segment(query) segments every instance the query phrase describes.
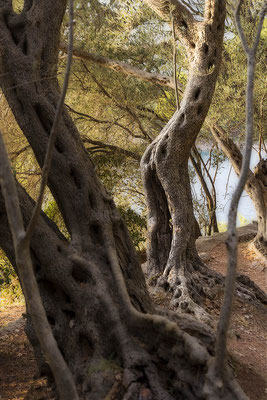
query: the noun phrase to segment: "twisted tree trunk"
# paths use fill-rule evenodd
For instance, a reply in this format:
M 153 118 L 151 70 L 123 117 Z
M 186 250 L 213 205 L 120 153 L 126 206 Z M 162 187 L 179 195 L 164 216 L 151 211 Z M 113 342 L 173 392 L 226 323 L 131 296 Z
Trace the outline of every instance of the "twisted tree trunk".
M 202 293 L 203 285 L 209 293 L 208 288 L 199 272 L 205 276 L 207 271 L 197 254 L 195 246 L 193 209 L 188 172 L 188 161 L 191 149 L 206 117 L 213 95 L 221 59 L 225 12 L 225 1 L 206 1 L 204 20 L 200 22 L 195 21 L 189 11 L 179 4 L 173 13 L 174 20 L 179 37 L 186 46 L 189 56 L 189 72 L 188 81 L 180 107 L 160 134 L 147 149 L 141 161 L 141 166 L 148 207 L 148 224 L 149 246 L 147 251 L 150 274 L 160 277 L 158 281 L 159 285 L 172 290 L 174 294 L 173 303 L 181 310 L 185 310 L 195 314 L 199 318 L 205 318 L 205 313 L 197 304 Z M 148 0 L 148 4 L 162 16 L 167 18 L 169 4 L 159 1 Z
M 253 242 L 256 250 L 262 255 L 267 258 L 267 159 L 262 159 L 257 165 L 253 171 L 255 172 L 249 171 L 248 178 L 245 187 L 245 189 L 254 204 L 257 215 L 258 225 L 258 232 Z M 241 171 L 243 157 L 238 147 L 227 134 L 222 127 L 216 125 L 210 128 L 213 136 L 230 161 L 237 175 L 239 176 Z

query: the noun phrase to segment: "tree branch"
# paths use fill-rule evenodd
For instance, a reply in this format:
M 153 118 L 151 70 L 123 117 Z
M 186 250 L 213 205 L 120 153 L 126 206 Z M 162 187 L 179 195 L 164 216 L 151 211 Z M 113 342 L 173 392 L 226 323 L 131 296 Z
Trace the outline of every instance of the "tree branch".
M 176 105 L 178 110 L 180 108 L 179 95 L 178 87 L 177 72 L 176 46 L 175 23 L 174 25 L 174 23 L 173 10 L 171 6 L 170 4 L 170 13 L 172 30 L 173 40 L 173 71 L 174 89 L 175 89 Z
M 156 84 L 174 89 L 175 86 L 173 78 L 168 76 L 155 73 L 151 73 L 140 69 L 123 62 L 116 60 L 111 59 L 100 55 L 88 52 L 78 48 L 74 48 L 73 53 L 74 57 L 84 60 L 93 62 L 113 70 L 117 72 L 121 72 L 125 74 L 151 83 Z M 60 43 L 60 50 L 65 53 L 67 53 L 67 45 L 64 43 Z M 179 90 L 183 91 L 183 84 L 178 83 Z
M 146 0 L 146 2 L 150 8 L 151 8 L 164 20 L 169 22 L 170 7 L 173 7 L 173 17 L 174 21 L 175 29 L 180 40 L 188 49 L 190 51 L 195 48 L 196 36 L 196 25 L 199 23 L 194 18 L 191 12 L 183 5 L 177 0 L 169 0 L 168 2 L 164 0 Z
M 122 148 L 118 146 L 113 145 L 104 143 L 100 141 L 94 140 L 91 139 L 86 136 L 82 136 L 82 139 L 83 143 L 89 143 L 97 146 L 102 148 L 106 148 L 118 153 L 125 155 L 128 157 L 132 158 L 140 162 L 141 158 L 142 157 L 138 154 Z
M 225 366 L 228 326 L 229 328 L 234 291 L 236 277 L 237 255 L 237 245 L 236 222 L 238 203 L 246 183 L 249 167 L 253 137 L 253 121 L 254 117 L 253 112 L 254 95 L 253 91 L 254 85 L 255 55 L 266 9 L 267 1 L 264 2 L 260 15 L 260 19 L 255 40 L 252 49 L 248 48 L 240 22 L 240 11 L 243 0 L 239 0 L 235 15 L 239 33 L 245 51 L 247 56 L 247 78 L 246 101 L 246 140 L 245 149 L 239 182 L 233 195 L 228 216 L 228 237 L 227 241 L 228 259 L 228 265 L 225 288 L 224 298 L 217 330 L 215 350 L 215 359 L 214 368 L 215 376 L 220 380 L 219 385 L 223 382 L 225 374 Z

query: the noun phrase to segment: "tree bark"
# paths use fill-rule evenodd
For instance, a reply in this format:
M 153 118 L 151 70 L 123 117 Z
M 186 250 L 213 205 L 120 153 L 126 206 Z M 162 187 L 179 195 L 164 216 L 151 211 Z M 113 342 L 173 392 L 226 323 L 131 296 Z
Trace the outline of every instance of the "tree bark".
M 267 159 L 262 159 L 255 168 L 253 173 L 250 169 L 245 187 L 245 189 L 254 204 L 257 215 L 258 225 L 258 232 L 253 242 L 256 250 L 265 257 L 267 257 Z M 230 161 L 237 175 L 239 176 L 241 171 L 243 157 L 238 147 L 227 134 L 222 127 L 216 125 L 210 128 L 213 136 Z
M 214 91 L 221 59 L 225 12 L 225 1 L 219 1 L 206 2 L 204 21 L 200 23 L 194 21 L 192 15 L 179 4 L 173 15 L 176 26 L 176 30 L 187 46 L 189 57 L 189 75 L 181 105 L 161 133 L 147 149 L 141 161 L 141 166 L 148 207 L 148 227 L 149 235 L 148 258 L 150 274 L 160 276 L 159 285 L 172 290 L 174 295 L 173 303 L 181 310 L 188 310 L 201 319 L 206 315 L 196 303 L 201 295 L 198 290 L 191 290 L 190 279 L 203 265 L 197 254 L 195 246 L 193 209 L 188 172 L 188 161 L 192 147 L 206 117 Z M 148 4 L 160 14 L 167 16 L 167 3 L 149 0 Z

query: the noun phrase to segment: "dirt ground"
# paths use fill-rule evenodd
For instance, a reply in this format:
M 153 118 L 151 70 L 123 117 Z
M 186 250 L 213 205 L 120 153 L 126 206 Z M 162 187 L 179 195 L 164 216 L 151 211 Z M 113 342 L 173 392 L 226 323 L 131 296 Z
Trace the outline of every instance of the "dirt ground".
M 52 390 L 48 387 L 45 379 L 39 379 L 32 349 L 23 331 L 24 319 L 22 315 L 25 311 L 24 304 L 0 305 L 0 400 L 6 400 L 15 399 L 20 400 L 49 399 L 53 398 Z M 237 299 L 234 304 L 228 346 L 231 357 L 231 364 L 242 387 L 251 400 L 267 400 L 267 340 L 266 333 L 267 321 L 266 308 L 246 304 Z M 267 264 L 257 259 L 253 253 L 249 250 L 248 243 L 241 243 L 239 247 L 239 272 L 247 275 L 264 290 L 267 291 Z M 204 240 L 205 244 L 197 243 L 201 255 L 209 267 L 225 275 L 227 258 L 225 246 L 221 239 L 212 244 Z M 215 319 L 219 316 L 219 304 L 207 301 L 206 306 Z

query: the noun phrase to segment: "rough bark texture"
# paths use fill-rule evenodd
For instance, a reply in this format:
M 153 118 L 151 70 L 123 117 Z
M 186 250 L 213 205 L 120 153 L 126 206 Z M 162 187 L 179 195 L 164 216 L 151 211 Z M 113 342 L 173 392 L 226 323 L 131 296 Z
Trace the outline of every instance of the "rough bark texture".
M 179 309 L 192 312 L 199 318 L 205 318 L 205 314 L 201 308 L 196 305 L 202 288 L 207 286 L 203 281 L 203 277 L 196 271 L 201 269 L 204 276 L 207 272 L 197 254 L 195 246 L 193 209 L 188 170 L 188 161 L 191 149 L 194 143 L 207 114 L 213 94 L 220 64 L 224 29 L 225 7 L 225 1 L 206 1 L 204 22 L 196 22 L 188 11 L 180 4 L 173 13 L 176 30 L 179 36 L 187 46 L 190 64 L 188 81 L 180 107 L 160 134 L 147 149 L 141 161 L 141 166 L 148 207 L 148 234 L 149 238 L 148 257 L 148 269 L 152 275 L 160 276 L 159 285 L 172 290 L 174 294 L 174 303 Z M 160 14 L 167 16 L 168 3 L 150 0 L 147 3 Z
M 250 197 L 255 207 L 257 215 L 258 225 L 258 233 L 253 242 L 256 250 L 267 259 L 267 159 L 262 159 L 255 168 L 253 173 L 250 169 L 245 189 Z M 220 147 L 229 159 L 237 175 L 239 176 L 241 171 L 243 157 L 238 147 L 222 128 L 216 125 L 211 129 L 213 136 L 218 143 Z
M 72 121 L 65 110 L 61 119 L 48 183 L 61 212 L 70 235 L 70 241 L 66 240 L 52 221 L 42 214 L 35 229 L 31 242 L 31 252 L 36 276 L 48 318 L 61 351 L 74 377 L 81 399 L 151 399 L 155 400 L 188 399 L 240 399 L 239 389 L 230 373 L 219 393 L 213 392 L 205 381 L 213 345 L 213 336 L 210 328 L 190 318 L 168 314 L 176 323 L 156 314 L 148 294 L 143 276 L 126 228 L 111 199 L 97 178 L 94 166 L 83 146 L 79 135 Z M 58 99 L 58 86 L 56 78 L 57 53 L 59 42 L 59 31 L 66 4 L 65 0 L 42 0 L 36 1 L 26 0 L 23 14 L 15 15 L 9 1 L 0 1 L 0 84 L 18 123 L 26 136 L 38 162 L 42 166 L 48 138 Z M 206 106 L 194 106 L 198 96 L 205 96 L 206 90 L 198 91 L 198 83 L 203 77 L 195 76 L 197 88 L 193 82 L 188 86 L 186 98 L 194 99 L 183 105 L 178 124 L 174 123 L 174 128 L 181 129 L 186 134 L 181 119 L 190 127 L 197 126 L 192 132 L 194 137 L 206 111 Z M 0 193 L 0 245 L 14 263 L 14 252 L 3 199 Z M 24 224 L 28 223 L 34 203 L 22 187 L 18 184 L 19 199 L 24 218 Z M 179 165 L 182 171 L 181 200 L 190 195 L 187 169 L 183 165 L 181 148 L 176 145 L 181 154 Z M 39 365 L 45 367 L 44 362 L 28 315 L 27 322 L 27 333 L 34 347 Z M 151 182 L 159 185 L 158 198 L 164 200 L 166 216 L 170 213 L 160 181 L 155 179 Z M 196 256 L 193 240 L 190 233 L 187 253 Z M 185 143 L 189 153 L 190 134 L 185 136 Z M 207 76 L 207 88 L 213 82 L 212 73 Z M 171 246 L 171 232 L 169 228 L 169 237 Z M 191 224 L 191 212 L 188 217 Z

